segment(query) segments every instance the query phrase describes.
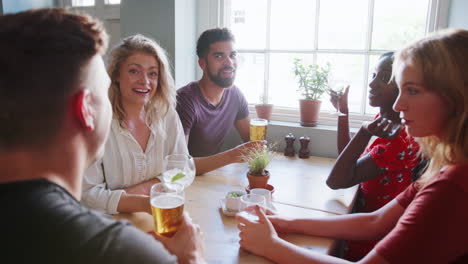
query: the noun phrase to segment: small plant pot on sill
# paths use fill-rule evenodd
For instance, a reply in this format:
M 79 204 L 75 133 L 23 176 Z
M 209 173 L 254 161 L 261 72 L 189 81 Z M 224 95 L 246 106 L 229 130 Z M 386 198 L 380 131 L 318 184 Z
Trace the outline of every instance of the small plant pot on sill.
M 270 177 L 270 175 L 269 171 L 265 170 L 265 175 L 259 175 L 249 174 L 249 172 L 247 172 L 247 176 L 249 183 L 249 185 L 250 189 L 259 188 L 266 188 L 267 186 L 268 181 Z
M 269 121 L 271 117 L 272 114 L 273 104 L 256 104 L 255 107 L 258 118 L 260 118 L 265 119 Z
M 313 100 L 301 99 L 300 102 L 300 116 L 301 120 L 300 122 L 301 126 L 308 127 L 312 127 L 317 126 L 320 109 L 321 105 L 321 101 L 317 100 Z

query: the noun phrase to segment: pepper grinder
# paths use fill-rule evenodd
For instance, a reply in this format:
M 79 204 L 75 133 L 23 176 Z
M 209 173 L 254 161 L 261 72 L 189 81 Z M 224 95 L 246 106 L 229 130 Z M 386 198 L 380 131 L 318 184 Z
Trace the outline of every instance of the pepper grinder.
M 286 147 L 284 151 L 284 155 L 287 156 L 294 157 L 295 155 L 294 145 L 295 137 L 292 133 L 288 133 L 285 137 L 286 145 Z
M 306 136 L 302 136 L 304 137 L 300 137 L 300 139 L 299 139 L 301 147 L 298 154 L 299 158 L 306 159 L 310 157 L 310 152 L 308 148 L 308 145 L 310 141 L 310 138 Z

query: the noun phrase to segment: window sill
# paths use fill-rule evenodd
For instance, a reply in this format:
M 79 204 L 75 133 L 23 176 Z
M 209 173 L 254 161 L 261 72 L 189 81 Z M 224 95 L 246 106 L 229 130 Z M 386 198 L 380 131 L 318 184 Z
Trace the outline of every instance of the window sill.
M 292 133 L 295 137 L 294 148 L 297 154 L 300 148 L 299 137 L 306 136 L 310 138 L 310 142 L 308 147 L 311 155 L 322 157 L 335 158 L 338 156 L 337 147 L 337 129 L 336 125 L 332 126 L 326 125 L 320 125 L 313 127 L 304 127 L 299 124 L 299 121 L 295 122 L 290 122 L 273 120 L 269 122 L 267 130 L 267 142 L 274 145 L 277 152 L 283 152 L 286 145 L 284 138 L 287 134 Z M 223 146 L 223 151 L 234 147 L 242 143 L 242 141 L 236 129 L 233 127 L 228 135 L 225 139 Z M 358 128 L 350 128 L 350 132 L 353 134 L 357 132 Z
M 292 128 L 308 130 L 309 129 L 313 130 L 324 131 L 337 132 L 337 127 L 335 124 L 334 126 L 330 125 L 322 125 L 320 124 L 316 126 L 312 127 L 307 127 L 301 126 L 299 122 L 293 122 L 281 121 L 271 120 L 269 123 L 269 127 L 277 127 Z M 359 130 L 359 127 L 350 127 L 350 132 L 354 134 L 355 133 Z
M 300 124 L 300 117 L 299 110 L 296 108 L 274 107 L 271 119 L 272 122 L 277 122 L 288 123 L 292 125 L 296 124 L 298 127 L 302 127 Z M 327 128 L 325 127 L 333 128 L 336 132 L 337 121 L 337 117 L 335 113 L 323 111 L 319 115 L 318 126 L 314 128 Z M 361 127 L 362 123 L 364 122 L 373 120 L 374 116 L 372 115 L 364 115 L 352 113 L 349 116 L 349 126 L 351 131 L 355 130 Z M 255 105 L 249 105 L 249 111 L 251 117 L 256 117 Z

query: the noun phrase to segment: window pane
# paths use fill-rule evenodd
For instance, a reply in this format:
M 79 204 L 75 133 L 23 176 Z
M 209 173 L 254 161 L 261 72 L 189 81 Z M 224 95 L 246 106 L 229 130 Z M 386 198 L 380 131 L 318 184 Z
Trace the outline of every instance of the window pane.
M 314 49 L 314 44 L 315 18 L 316 10 L 315 1 L 305 0 L 291 0 L 287 1 L 281 0 L 273 0 L 271 4 L 270 43 L 270 49 L 286 49 L 290 50 L 295 49 Z
M 302 59 L 304 63 L 313 64 L 313 54 L 293 54 L 275 53 L 270 55 L 269 82 L 270 93 L 274 106 L 292 107 L 297 108 L 299 107 L 300 92 L 297 91 L 298 87 L 298 81 L 293 72 L 294 65 L 293 62 L 294 58 L 298 58 Z
M 359 113 L 362 101 L 362 96 L 365 88 L 364 86 L 365 82 L 364 77 L 364 63 L 365 55 L 335 54 L 318 54 L 317 59 L 317 63 L 320 65 L 325 65 L 328 61 L 331 65 L 331 71 L 332 75 L 329 81 L 332 85 L 335 82 L 343 82 L 349 84 L 350 88 L 348 96 L 349 112 Z M 322 110 L 326 110 L 335 111 L 329 100 L 328 94 L 322 98 Z
M 324 1 L 320 1 L 320 10 L 318 44 L 319 49 L 364 49 L 365 47 L 368 11 L 368 0 L 355 0 L 351 1 L 347 0 L 328 0 Z
M 265 59 L 264 54 L 244 53 L 238 53 L 238 68 L 237 68 L 235 84 L 239 87 L 247 99 L 248 103 L 253 104 L 260 102 L 260 96 L 263 92 L 264 84 L 264 77 Z
M 424 36 L 426 24 L 426 17 L 429 5 L 429 0 L 415 0 L 411 1 L 401 0 L 395 0 L 391 1 L 385 0 L 375 0 L 374 13 L 374 18 L 372 44 L 372 49 L 395 50 L 402 48 L 406 44 Z
M 120 4 L 121 2 L 121 0 L 105 0 L 105 4 L 109 5 L 116 4 Z
M 95 1 L 93 0 L 72 0 L 72 6 L 93 6 L 95 5 Z
M 257 0 L 253 1 L 249 0 L 236 0 L 231 2 L 230 27 L 236 39 L 237 48 L 242 49 L 264 49 L 266 41 L 266 15 L 267 5 L 266 0 Z

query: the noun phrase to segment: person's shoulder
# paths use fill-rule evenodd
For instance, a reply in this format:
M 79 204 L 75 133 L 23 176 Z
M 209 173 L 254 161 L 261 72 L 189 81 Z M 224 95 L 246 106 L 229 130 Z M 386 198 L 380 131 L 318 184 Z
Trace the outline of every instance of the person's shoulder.
M 142 232 L 131 225 L 126 221 L 119 221 L 112 219 L 108 219 L 104 228 L 97 232 L 96 231 L 93 237 L 89 239 L 84 249 L 90 249 L 83 251 L 98 253 L 95 255 L 104 257 L 101 260 L 112 263 L 176 263 L 176 257 L 171 255 L 163 246 L 149 235 Z M 99 223 L 104 219 L 95 214 Z M 90 259 L 94 259 L 94 257 L 89 255 Z M 125 248 L 125 250 L 120 249 Z
M 245 97 L 241 90 L 235 85 L 233 85 L 233 86 L 226 90 L 229 98 L 231 99 L 229 100 L 234 100 L 240 102 L 246 101 Z
M 167 112 L 164 116 L 162 120 L 162 122 L 167 123 L 173 123 L 175 121 L 179 120 L 179 116 L 175 108 L 171 107 L 169 108 L 168 108 Z M 154 123 L 151 125 L 155 125 Z
M 239 87 L 235 85 L 233 85 L 229 90 L 231 93 L 236 94 L 243 96 L 243 94 Z
M 198 82 L 197 81 L 193 81 L 182 87 L 177 90 L 177 95 L 180 96 L 190 96 L 194 95 L 197 91 L 198 86 Z
M 466 192 L 468 192 L 468 163 L 463 163 L 465 164 L 457 164 L 449 166 L 441 171 L 439 175 L 439 180 L 444 181 L 448 181 L 459 186 Z

